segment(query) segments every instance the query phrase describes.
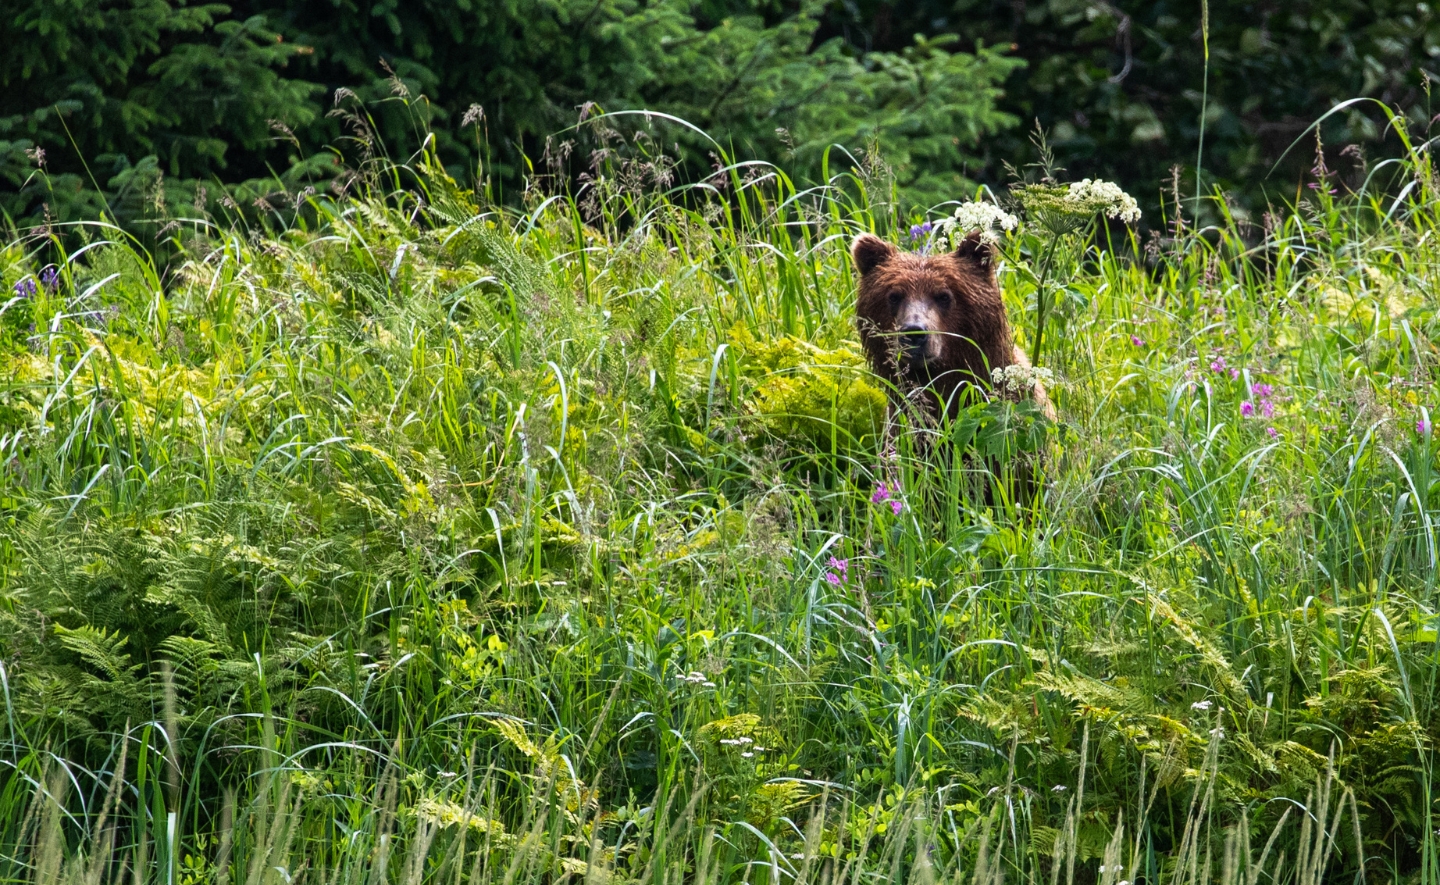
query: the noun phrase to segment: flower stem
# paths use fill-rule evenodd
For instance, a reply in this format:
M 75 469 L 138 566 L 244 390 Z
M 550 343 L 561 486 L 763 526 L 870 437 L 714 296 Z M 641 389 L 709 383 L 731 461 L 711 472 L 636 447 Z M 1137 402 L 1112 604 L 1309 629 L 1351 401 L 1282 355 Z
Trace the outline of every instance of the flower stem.
M 1049 305 L 1046 288 L 1054 254 L 1060 239 L 1060 235 L 1054 235 L 1044 257 L 1036 292 L 1037 302 L 1037 312 L 1036 331 L 1031 360 L 1032 367 L 1039 367 L 1045 327 Z

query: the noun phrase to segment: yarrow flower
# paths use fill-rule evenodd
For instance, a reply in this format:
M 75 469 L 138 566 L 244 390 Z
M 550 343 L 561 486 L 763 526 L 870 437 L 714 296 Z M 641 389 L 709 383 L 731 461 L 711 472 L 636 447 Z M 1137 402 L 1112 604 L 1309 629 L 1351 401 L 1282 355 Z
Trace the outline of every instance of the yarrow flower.
M 1049 368 L 1035 367 L 1013 364 L 1005 367 L 997 367 L 991 371 L 991 379 L 996 388 L 1012 393 L 1027 392 L 1033 390 L 1037 384 L 1049 385 L 1053 382 L 1054 374 Z
M 1014 230 L 1018 225 L 1018 219 L 993 203 L 974 201 L 959 205 L 954 211 L 951 217 L 942 221 L 942 229 L 949 234 L 952 240 L 961 238 L 972 231 L 979 231 L 983 239 L 993 242 L 998 240 L 998 236 L 993 229 L 997 227 L 1005 231 Z
M 1110 218 L 1120 220 L 1128 225 L 1140 220 L 1141 212 L 1135 199 L 1125 192 L 1117 184 L 1097 179 L 1085 179 L 1070 184 L 1066 200 L 1092 212 L 1099 212 Z
M 1062 235 L 1076 232 L 1088 224 L 1098 214 L 1130 224 L 1139 220 L 1141 212 L 1136 201 L 1116 184 L 1098 179 L 1085 179 L 1068 185 L 1052 184 L 1028 184 L 1018 187 L 1014 191 L 1024 206 L 1030 219 L 1052 234 Z

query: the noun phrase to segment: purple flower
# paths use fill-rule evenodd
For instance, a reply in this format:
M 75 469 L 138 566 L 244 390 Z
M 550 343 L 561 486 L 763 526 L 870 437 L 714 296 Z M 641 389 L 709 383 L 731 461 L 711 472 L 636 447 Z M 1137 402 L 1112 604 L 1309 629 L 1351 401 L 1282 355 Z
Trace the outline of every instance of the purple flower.
M 1226 370 L 1227 366 L 1225 358 L 1223 357 L 1218 357 L 1211 362 L 1210 367 L 1211 371 L 1218 374 L 1222 373 Z
M 880 504 L 890 499 L 890 492 L 885 482 L 880 482 L 872 496 L 870 501 L 874 504 Z
M 24 298 L 29 298 L 34 296 L 37 291 L 37 287 L 33 278 L 28 277 L 15 283 L 14 287 L 14 291 L 17 297 Z
M 1431 431 L 1432 427 L 1431 423 L 1426 418 L 1421 418 L 1416 423 L 1416 432 L 1421 435 L 1426 435 Z
M 1267 419 L 1273 418 L 1274 412 L 1274 405 L 1272 401 L 1265 399 L 1260 402 L 1262 415 Z
M 1138 336 L 1133 335 L 1129 337 L 1133 346 L 1138 347 L 1143 347 L 1146 343 L 1143 339 Z
M 1251 387 L 1252 393 L 1261 398 L 1269 398 L 1273 393 L 1273 388 L 1270 384 L 1256 383 Z
M 1266 433 L 1272 438 L 1278 438 L 1278 431 L 1272 426 L 1266 428 Z
M 827 564 L 829 568 L 840 574 L 842 580 L 848 577 L 848 560 L 844 560 L 831 556 Z
M 39 277 L 41 285 L 49 292 L 53 292 L 58 288 L 59 282 L 59 271 L 55 266 L 51 265 L 42 270 Z
M 913 225 L 910 229 L 910 238 L 912 242 L 923 238 L 929 235 L 933 229 L 933 225 L 929 220 L 917 225 Z
M 893 513 L 898 516 L 903 511 L 903 505 L 898 499 L 890 501 L 891 508 Z
M 1240 369 L 1231 368 L 1230 371 L 1230 378 L 1233 380 L 1238 379 L 1240 375 Z
M 1255 411 L 1254 404 L 1248 400 L 1241 403 L 1241 414 L 1246 417 L 1250 417 L 1254 415 Z
M 843 580 L 840 576 L 833 572 L 827 572 L 825 575 L 825 580 L 832 585 L 837 586 L 842 584 Z

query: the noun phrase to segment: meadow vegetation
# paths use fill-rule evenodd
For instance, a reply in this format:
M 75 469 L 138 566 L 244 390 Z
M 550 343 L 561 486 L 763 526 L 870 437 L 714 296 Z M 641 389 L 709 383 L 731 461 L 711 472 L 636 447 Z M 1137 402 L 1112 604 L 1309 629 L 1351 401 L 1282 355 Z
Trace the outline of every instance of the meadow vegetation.
M 1157 885 L 1438 881 L 1433 742 L 1440 733 L 1435 348 L 1440 179 L 1419 149 L 1370 169 L 1369 188 L 1336 195 L 1322 159 L 1302 200 L 1253 224 L 1230 217 L 1219 193 L 1207 205 L 1224 223 L 1198 231 L 1173 197 L 1146 237 L 1119 226 L 1064 240 L 1049 271 L 1045 355 L 1059 422 L 1012 404 L 976 404 L 940 425 L 886 419 L 886 396 L 856 344 L 849 239 L 866 230 L 915 247 L 882 164 L 847 168 L 806 189 L 769 164 L 733 163 L 703 182 L 674 186 L 654 159 L 613 151 L 579 193 L 535 187 L 519 209 L 491 205 L 444 174 L 432 153 L 360 167 L 349 197 L 304 192 L 264 224 L 222 224 L 187 208 L 142 243 L 108 222 L 14 231 L 0 261 L 0 691 L 0 880 L 99 883 L 443 882 L 829 885 L 1035 882 Z M 1043 236 L 1033 225 L 1004 234 L 1000 278 L 1020 344 L 1029 348 Z M 1042 451 L 1044 487 L 1033 499 L 1011 499 L 1005 465 Z

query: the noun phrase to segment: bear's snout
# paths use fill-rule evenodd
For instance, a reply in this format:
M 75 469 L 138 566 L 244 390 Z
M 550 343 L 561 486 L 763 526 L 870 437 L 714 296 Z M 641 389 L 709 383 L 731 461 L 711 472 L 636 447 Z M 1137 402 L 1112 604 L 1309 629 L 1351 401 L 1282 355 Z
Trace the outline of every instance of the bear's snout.
M 896 316 L 895 327 L 901 357 L 905 363 L 922 364 L 939 359 L 941 355 L 941 337 L 938 333 L 942 318 L 934 306 L 921 299 L 908 299 Z

